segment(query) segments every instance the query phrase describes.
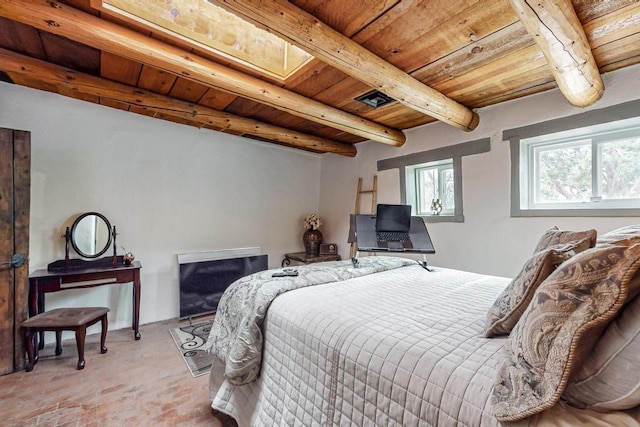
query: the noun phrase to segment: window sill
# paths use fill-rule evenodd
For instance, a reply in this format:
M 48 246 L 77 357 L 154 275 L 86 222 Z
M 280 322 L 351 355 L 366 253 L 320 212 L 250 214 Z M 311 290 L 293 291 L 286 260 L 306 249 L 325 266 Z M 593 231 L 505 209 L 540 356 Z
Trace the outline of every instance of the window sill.
M 464 215 L 420 215 L 426 223 L 432 223 L 453 222 L 460 223 L 464 222 Z
M 640 216 L 640 208 L 627 208 L 605 209 L 526 209 L 512 208 L 511 217 L 635 217 Z

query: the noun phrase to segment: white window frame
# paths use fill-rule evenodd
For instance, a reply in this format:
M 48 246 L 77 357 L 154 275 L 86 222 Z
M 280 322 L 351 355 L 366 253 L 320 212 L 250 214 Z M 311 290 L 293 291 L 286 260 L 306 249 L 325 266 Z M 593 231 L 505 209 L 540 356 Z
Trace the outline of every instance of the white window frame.
M 640 216 L 640 199 L 600 199 L 598 192 L 598 176 L 592 174 L 592 194 L 590 200 L 577 203 L 560 203 L 538 204 L 531 202 L 530 195 L 532 188 L 528 179 L 523 177 L 530 173 L 531 165 L 527 152 L 532 144 L 568 143 L 588 139 L 592 145 L 592 170 L 599 171 L 598 165 L 599 147 L 602 143 L 640 136 L 640 101 L 633 101 L 597 110 L 593 110 L 573 116 L 557 119 L 520 128 L 503 131 L 503 139 L 510 141 L 511 157 L 511 217 L 605 217 Z
M 454 163 L 452 158 L 444 160 L 408 166 L 406 167 L 407 187 L 407 203 L 411 205 L 416 215 L 423 216 L 455 216 L 455 176 Z M 444 209 L 437 215 L 430 209 L 422 211 L 421 206 L 430 206 L 432 201 L 426 201 L 426 204 L 422 199 L 420 189 L 422 185 L 421 172 L 425 170 L 431 170 L 433 169 L 437 170 L 438 176 L 438 198 L 443 201 L 444 197 L 443 195 L 444 189 L 440 183 L 444 181 L 444 175 L 447 170 L 452 173 L 454 181 L 454 208 Z

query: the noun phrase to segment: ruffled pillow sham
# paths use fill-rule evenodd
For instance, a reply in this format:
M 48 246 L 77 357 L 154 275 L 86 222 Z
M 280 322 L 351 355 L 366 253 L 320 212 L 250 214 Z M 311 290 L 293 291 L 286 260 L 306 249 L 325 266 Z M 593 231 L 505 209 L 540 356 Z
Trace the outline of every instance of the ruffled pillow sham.
M 609 245 L 593 248 L 578 254 L 559 266 L 540 286 L 535 293 L 531 302 L 514 328 L 505 346 L 508 356 L 498 370 L 492 398 L 496 418 L 503 423 L 521 420 L 551 407 L 560 399 L 572 374 L 579 368 L 608 324 L 630 297 L 637 293 L 640 282 L 632 279 L 640 267 L 640 243 L 632 246 Z
M 603 335 L 596 344 L 593 351 L 567 387 L 562 397 L 573 406 L 598 410 L 624 410 L 633 408 L 640 405 L 640 370 L 638 366 L 640 351 L 640 297 L 637 297 L 625 306 L 621 314 L 608 326 Z
M 527 260 L 518 274 L 498 297 L 487 313 L 484 335 L 490 337 L 509 334 L 529 304 L 534 293 L 540 284 L 563 262 L 572 256 L 589 248 L 590 242 L 588 237 L 581 240 L 553 245 L 535 254 Z
M 573 406 L 598 410 L 626 410 L 640 405 L 640 370 L 637 365 L 640 358 L 640 295 L 625 305 L 617 317 L 610 323 L 581 368 L 573 377 L 562 397 Z M 597 237 L 597 246 L 612 245 L 630 246 L 640 242 L 640 224 L 622 227 Z M 640 282 L 640 272 L 636 272 L 633 281 Z M 630 289 L 640 289 L 640 285 L 629 285 Z
M 556 225 L 543 234 L 539 240 L 534 251 L 534 254 L 552 246 L 555 245 L 581 240 L 585 238 L 589 240 L 589 247 L 595 247 L 597 236 L 597 232 L 595 229 L 591 229 L 582 231 L 576 231 L 560 230 Z
M 630 245 L 636 243 L 640 243 L 640 224 L 636 224 L 623 227 L 613 230 L 597 237 L 596 245 L 609 244 Z

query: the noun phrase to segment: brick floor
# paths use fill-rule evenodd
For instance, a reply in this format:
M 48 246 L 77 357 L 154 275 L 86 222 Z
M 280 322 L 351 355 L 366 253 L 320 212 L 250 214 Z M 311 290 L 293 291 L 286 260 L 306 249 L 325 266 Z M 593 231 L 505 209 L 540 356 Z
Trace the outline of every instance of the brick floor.
M 224 427 L 235 426 L 235 422 L 225 415 L 216 413 L 211 409 L 208 394 L 208 374 L 193 379 L 169 333 L 169 329 L 180 325 L 176 319 L 141 326 L 142 339 L 136 342 L 130 329 L 108 332 L 106 343 L 108 353 L 100 355 L 99 346 L 100 333 L 88 336 L 85 348 L 86 368 L 80 371 L 76 370 L 77 350 L 73 339 L 63 341 L 63 354 L 56 357 L 54 353 L 55 345 L 47 345 L 40 353 L 40 359 L 32 372 L 22 371 L 0 377 L 0 426 L 220 426 Z

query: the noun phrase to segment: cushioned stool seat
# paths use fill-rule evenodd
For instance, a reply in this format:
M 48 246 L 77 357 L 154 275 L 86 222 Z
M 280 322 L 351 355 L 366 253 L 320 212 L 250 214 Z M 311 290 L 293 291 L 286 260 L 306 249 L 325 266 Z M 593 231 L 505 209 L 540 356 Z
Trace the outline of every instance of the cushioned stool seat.
M 37 349 L 34 349 L 34 342 L 33 337 L 37 332 L 52 331 L 56 332 L 56 355 L 62 354 L 61 337 L 62 331 L 66 330 L 75 331 L 78 354 L 78 360 L 77 369 L 83 369 L 85 365 L 84 354 L 84 349 L 86 333 L 86 328 L 100 321 L 102 322 L 101 345 L 101 354 L 108 352 L 105 343 L 108 325 L 107 316 L 109 309 L 104 307 L 83 307 L 79 308 L 60 308 L 41 313 L 28 319 L 21 324 L 24 330 L 24 339 L 29 361 L 26 367 L 26 371 L 31 371 L 38 360 Z

